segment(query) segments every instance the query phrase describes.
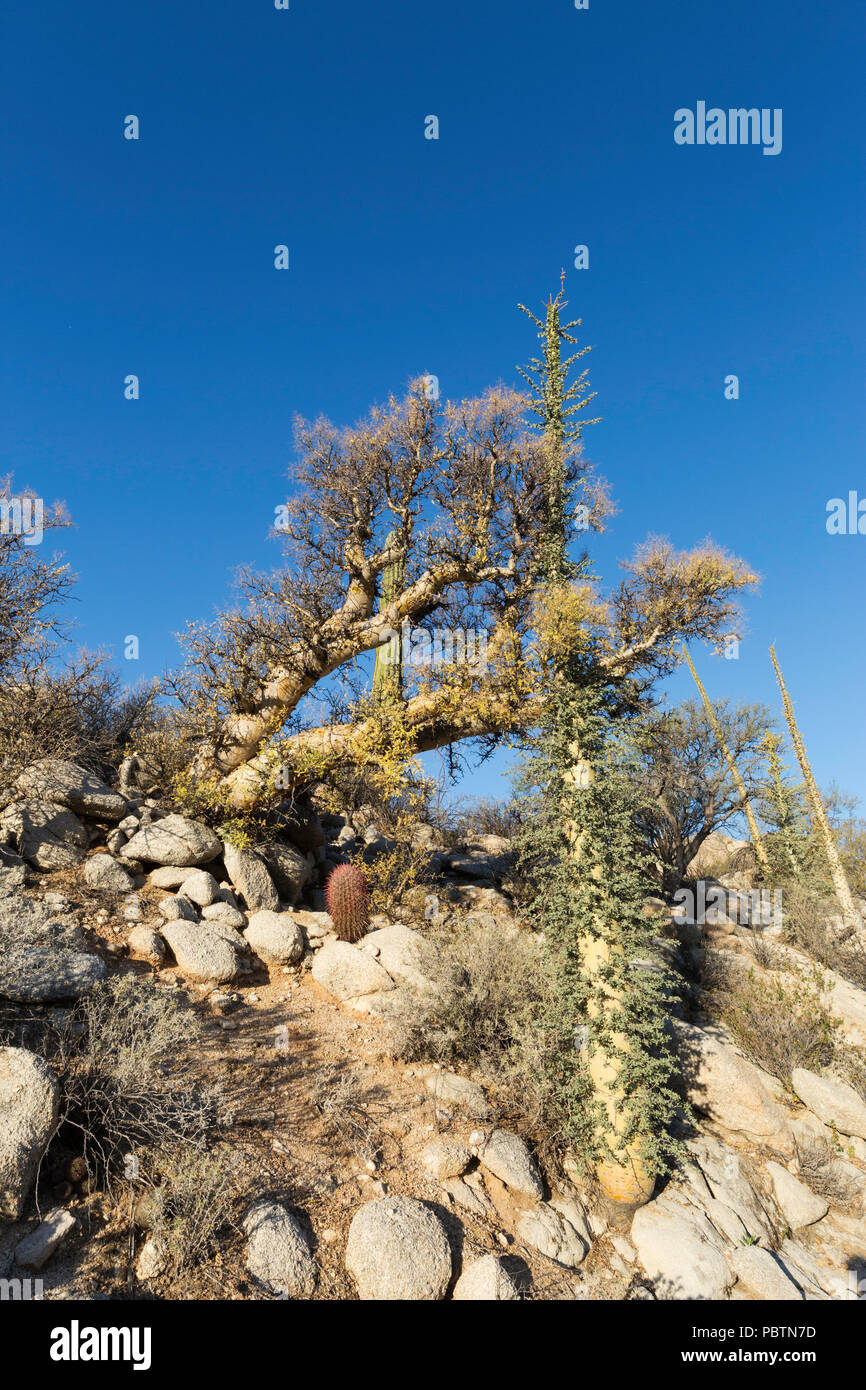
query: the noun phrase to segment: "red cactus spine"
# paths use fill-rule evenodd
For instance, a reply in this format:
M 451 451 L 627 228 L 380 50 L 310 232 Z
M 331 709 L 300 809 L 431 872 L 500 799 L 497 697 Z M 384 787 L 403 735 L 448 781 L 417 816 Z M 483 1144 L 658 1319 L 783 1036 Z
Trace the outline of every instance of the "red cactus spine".
M 368 932 L 370 920 L 370 897 L 368 883 L 362 870 L 353 864 L 341 864 L 334 869 L 326 882 L 326 900 L 328 913 L 331 917 L 336 934 L 340 939 L 351 943 L 357 941 Z

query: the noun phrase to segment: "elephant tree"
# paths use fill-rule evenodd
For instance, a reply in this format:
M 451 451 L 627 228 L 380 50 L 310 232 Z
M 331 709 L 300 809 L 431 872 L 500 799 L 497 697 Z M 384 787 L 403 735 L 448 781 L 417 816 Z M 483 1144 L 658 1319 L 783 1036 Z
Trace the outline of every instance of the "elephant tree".
M 351 429 L 340 430 L 325 421 L 297 424 L 297 463 L 281 529 L 285 563 L 271 575 L 245 571 L 239 577 L 240 601 L 208 625 L 193 625 L 186 635 L 187 662 L 172 684 L 199 738 L 191 778 L 240 811 L 281 798 L 341 766 L 375 759 L 383 743 L 383 721 L 398 721 L 402 747 L 416 753 L 473 739 L 481 749 L 538 723 L 549 686 L 550 642 L 591 641 L 595 666 L 612 677 L 645 680 L 673 668 L 683 639 L 717 640 L 732 626 L 738 592 L 753 581 L 744 565 L 708 543 L 689 553 L 676 552 L 666 541 L 650 540 L 625 567 L 625 578 L 609 596 L 588 579 L 555 608 L 545 650 L 533 639 L 538 607 L 551 599 L 539 591 L 539 573 L 549 541 L 550 453 L 547 437 L 525 424 L 529 398 L 501 387 L 453 405 L 429 398 L 423 380 Z M 404 659 L 402 700 L 384 704 L 364 697 L 370 678 L 358 665 L 364 655 L 425 622 L 452 636 L 481 631 L 487 639 L 484 662 L 454 659 L 420 664 L 411 643 Z M 580 495 L 589 524 L 600 523 L 607 507 L 605 490 L 572 448 L 561 459 L 563 495 Z

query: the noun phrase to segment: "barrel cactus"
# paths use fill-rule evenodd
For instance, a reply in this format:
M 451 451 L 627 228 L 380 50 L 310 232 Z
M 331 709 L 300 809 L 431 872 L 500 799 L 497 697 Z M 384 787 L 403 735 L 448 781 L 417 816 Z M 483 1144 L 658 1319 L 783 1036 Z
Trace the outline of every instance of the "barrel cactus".
M 338 938 L 351 943 L 357 941 L 368 932 L 370 921 L 370 897 L 368 883 L 362 870 L 353 864 L 344 864 L 336 867 L 328 878 L 326 885 L 326 904 Z

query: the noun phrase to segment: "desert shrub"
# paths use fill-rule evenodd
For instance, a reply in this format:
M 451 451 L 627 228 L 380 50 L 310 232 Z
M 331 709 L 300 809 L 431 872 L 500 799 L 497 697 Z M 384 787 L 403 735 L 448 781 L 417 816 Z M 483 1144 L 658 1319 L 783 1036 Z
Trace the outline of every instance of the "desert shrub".
M 360 1162 L 375 1161 L 378 1151 L 377 1127 L 367 1112 L 357 1080 L 350 1072 L 335 1064 L 330 1064 L 317 1072 L 308 1092 L 310 1103 L 323 1119 L 329 1134 L 340 1139 Z
M 786 940 L 800 949 L 821 965 L 840 973 L 860 988 L 866 988 L 866 949 L 859 934 L 849 929 L 840 931 L 832 919 L 838 916 L 838 906 L 830 896 L 830 886 L 819 881 L 812 882 L 801 880 L 782 883 L 783 931 Z
M 446 797 L 443 788 L 439 788 L 437 795 L 430 797 L 425 808 L 425 819 L 435 827 L 439 838 L 447 849 L 455 849 L 482 835 L 495 834 L 511 839 L 516 836 L 522 823 L 522 812 L 519 799 L 500 801 L 490 798 L 468 798 Z
M 372 910 L 377 913 L 390 913 L 397 910 L 404 896 L 419 885 L 421 878 L 421 866 L 419 862 L 419 852 L 407 837 L 393 842 L 390 847 L 367 860 L 358 857 L 357 863 L 363 870 L 369 887 Z
M 159 704 L 154 700 L 137 725 L 127 743 L 126 753 L 138 759 L 137 779 L 143 790 L 150 792 L 159 791 L 163 796 L 179 795 L 190 763 L 195 754 L 202 732 L 181 705 Z
M 836 828 L 836 836 L 846 875 L 854 894 L 862 898 L 866 898 L 866 819 L 851 816 L 840 823 Z
M 141 1147 L 169 1148 L 180 1143 L 204 1148 L 216 1115 L 218 1099 L 214 1093 L 200 1091 L 176 1069 L 177 1056 L 197 1038 L 200 1025 L 191 1010 L 181 1007 L 175 996 L 128 975 L 103 983 L 70 1010 L 54 1035 L 46 1035 L 45 1048 L 61 1082 L 61 1128 L 78 1132 L 85 1151 L 107 1175 L 123 1166 L 127 1156 Z
M 220 1148 L 206 1154 L 195 1149 L 172 1150 L 161 1157 L 159 1164 L 159 1182 L 149 1195 L 152 1237 L 160 1244 L 166 1263 L 167 1276 L 178 1279 L 201 1265 L 213 1251 L 219 1232 L 235 1224 L 233 1218 L 236 1195 L 235 1158 L 229 1149 Z
M 866 1048 L 847 1044 L 839 1049 L 835 1062 L 835 1069 L 840 1079 L 853 1087 L 866 1103 Z
M 802 975 L 783 976 L 776 972 L 771 978 L 755 971 L 732 968 L 720 959 L 723 953 L 709 953 L 705 982 L 710 989 L 715 1011 L 729 1029 L 745 1053 L 767 1071 L 790 1087 L 791 1072 L 798 1067 L 819 1071 L 832 1064 L 840 1050 L 839 1023 L 822 1001 L 823 978 L 816 967 Z
M 486 798 L 480 798 L 468 804 L 461 814 L 457 824 L 458 834 L 462 840 L 467 841 L 478 835 L 497 835 L 510 839 L 516 836 L 522 823 L 520 803 L 516 800 L 502 801 Z
M 838 1161 L 838 1152 L 827 1140 L 817 1139 L 815 1141 L 798 1147 L 800 1178 L 817 1194 L 836 1206 L 843 1207 L 850 1205 L 859 1194 L 860 1184 Z
M 404 1057 L 472 1067 L 507 1092 L 520 1097 L 520 1109 L 538 1115 L 542 1109 L 540 1055 L 546 1043 L 539 1021 L 547 983 L 547 967 L 537 936 L 498 924 L 484 924 L 457 919 L 453 924 L 427 931 L 424 973 L 431 979 L 431 989 L 410 1019 L 402 1025 L 398 1045 Z
M 110 781 L 121 758 L 123 749 L 144 714 L 151 696 L 150 687 L 126 690 L 115 675 L 105 669 L 102 656 L 85 653 L 52 667 L 38 663 L 17 671 L 13 679 L 0 682 L 0 798 L 10 796 L 15 779 L 36 760 L 52 758 L 74 761 Z
M 770 939 L 762 930 L 756 929 L 751 933 L 749 942 L 752 955 L 756 963 L 762 970 L 769 971 L 783 968 L 784 963 L 778 951 L 774 949 Z
M 69 643 L 71 624 L 64 611 L 75 579 L 61 557 L 33 544 L 34 520 L 44 532 L 65 529 L 70 523 L 62 503 L 46 508 L 29 487 L 13 493 L 11 477 L 0 478 L 0 612 L 3 620 L 0 626 L 0 801 L 11 796 L 16 778 L 34 761 L 49 757 L 74 760 L 105 777 L 116 764 L 119 751 L 149 703 L 151 686 L 128 692 L 115 674 L 109 671 L 103 653 L 73 652 Z

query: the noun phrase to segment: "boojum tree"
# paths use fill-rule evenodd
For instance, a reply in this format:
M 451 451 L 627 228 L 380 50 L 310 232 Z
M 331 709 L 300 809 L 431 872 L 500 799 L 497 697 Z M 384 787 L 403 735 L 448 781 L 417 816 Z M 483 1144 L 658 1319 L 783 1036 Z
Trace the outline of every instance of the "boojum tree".
M 581 466 L 581 424 L 573 417 L 590 402 L 586 370 L 569 385 L 568 370 L 589 349 L 583 348 L 562 362 L 561 343 L 574 344 L 579 321 L 562 324 L 563 290 L 547 304 L 544 322 L 530 314 L 543 345 L 543 360 L 535 359 L 525 373 L 548 454 L 548 526 L 540 552 L 539 641 L 548 651 L 550 671 L 549 699 L 535 744 L 529 780 L 541 794 L 542 814 L 533 818 L 524 838 L 524 854 L 545 880 L 538 913 L 553 965 L 555 986 L 548 1008 L 548 1025 L 556 1041 L 549 1055 L 557 1106 L 567 1116 L 565 1136 L 593 1166 L 603 1191 L 613 1201 L 632 1207 L 651 1196 L 656 1172 L 664 1166 L 663 1132 L 677 1101 L 672 1085 L 673 1062 L 663 1028 L 667 983 L 654 972 L 635 973 L 632 960 L 646 941 L 641 857 L 626 788 L 610 760 L 610 723 L 624 695 L 614 674 L 598 663 L 595 648 L 604 614 L 588 578 L 588 559 L 569 560 L 576 495 L 582 516 L 592 512 L 585 499 L 587 477 Z M 559 615 L 570 614 L 571 633 Z

